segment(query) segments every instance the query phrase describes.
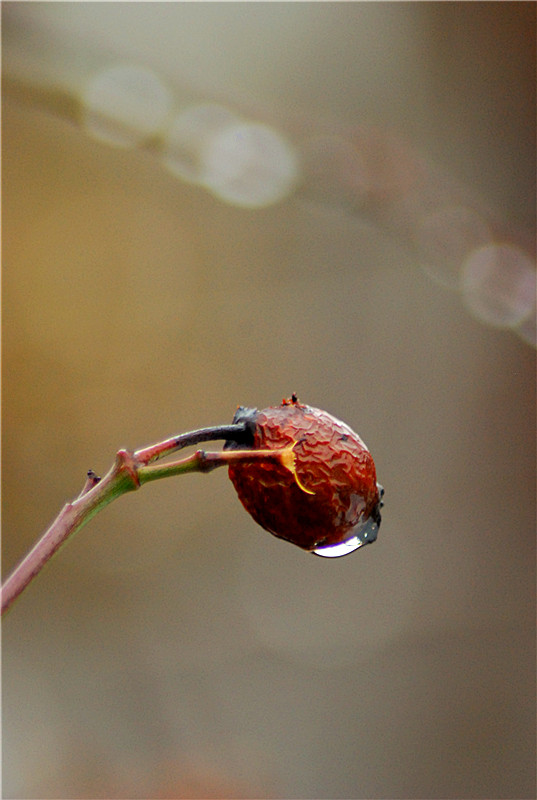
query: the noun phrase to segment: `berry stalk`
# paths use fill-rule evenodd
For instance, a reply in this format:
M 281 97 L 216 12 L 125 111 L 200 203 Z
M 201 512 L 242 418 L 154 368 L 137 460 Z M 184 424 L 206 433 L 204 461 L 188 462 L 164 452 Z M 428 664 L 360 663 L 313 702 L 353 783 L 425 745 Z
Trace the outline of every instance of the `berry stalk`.
M 291 453 L 292 448 L 214 452 L 199 451 L 181 460 L 158 465 L 151 463 L 180 449 L 206 441 L 223 439 L 246 444 L 248 440 L 247 426 L 242 423 L 202 429 L 182 434 L 134 452 L 122 449 L 118 451 L 114 464 L 106 475 L 101 479 L 91 470 L 78 497 L 64 506 L 57 517 L 30 551 L 19 563 L 1 586 L 1 611 L 2 615 L 8 610 L 16 599 L 65 543 L 105 506 L 123 494 L 137 489 L 146 482 L 189 472 L 206 472 L 231 463 L 258 461 L 275 461 L 294 471 L 294 457 Z

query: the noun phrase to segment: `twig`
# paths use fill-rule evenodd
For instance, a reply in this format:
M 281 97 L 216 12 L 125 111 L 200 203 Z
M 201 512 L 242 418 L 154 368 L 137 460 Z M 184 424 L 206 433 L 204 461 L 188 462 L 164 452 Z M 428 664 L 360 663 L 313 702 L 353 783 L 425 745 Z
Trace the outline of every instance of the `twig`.
M 209 452 L 199 450 L 192 455 L 180 460 L 157 465 L 151 463 L 182 448 L 202 442 L 217 439 L 232 440 L 244 446 L 250 444 L 250 435 L 244 423 L 202 429 L 177 436 L 134 452 L 122 449 L 118 451 L 114 464 L 107 474 L 101 479 L 90 469 L 79 497 L 65 505 L 58 516 L 26 556 L 15 568 L 3 584 L 1 591 L 1 611 L 2 615 L 62 546 L 71 537 L 97 513 L 109 503 L 124 493 L 135 490 L 145 483 L 159 479 L 189 472 L 207 472 L 233 462 L 247 462 L 257 460 L 278 460 L 296 476 L 293 450 L 294 446 L 279 450 L 254 450 L 250 449 Z

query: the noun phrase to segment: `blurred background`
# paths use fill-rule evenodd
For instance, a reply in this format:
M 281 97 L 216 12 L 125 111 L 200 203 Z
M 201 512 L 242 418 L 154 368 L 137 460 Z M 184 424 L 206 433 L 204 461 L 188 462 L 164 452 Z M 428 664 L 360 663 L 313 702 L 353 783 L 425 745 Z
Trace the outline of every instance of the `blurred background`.
M 343 419 L 367 441 L 387 494 L 377 543 L 343 559 L 318 559 L 258 529 L 242 508 L 224 470 L 161 481 L 112 504 L 67 545 L 17 602 L 3 623 L 3 792 L 10 798 L 531 798 L 535 788 L 535 3 L 33 3 L 3 3 L 3 575 L 8 573 L 66 502 L 80 491 L 88 467 L 105 473 L 119 447 L 137 448 L 194 428 L 229 422 L 237 405 L 273 406 L 290 393 Z

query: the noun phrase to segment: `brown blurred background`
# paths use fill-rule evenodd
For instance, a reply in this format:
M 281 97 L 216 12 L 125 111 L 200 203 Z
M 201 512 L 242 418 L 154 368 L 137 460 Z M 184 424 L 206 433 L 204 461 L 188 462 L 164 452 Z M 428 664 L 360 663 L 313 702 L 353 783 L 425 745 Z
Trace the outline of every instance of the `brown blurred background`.
M 224 471 L 160 481 L 111 505 L 66 546 L 19 600 L 3 623 L 3 792 L 9 798 L 525 798 L 535 797 L 535 353 L 529 337 L 479 320 L 460 295 L 433 279 L 410 245 L 417 205 L 398 205 L 419 160 L 432 165 L 423 184 L 451 197 L 451 181 L 490 215 L 485 221 L 523 250 L 535 238 L 535 3 L 200 3 L 8 3 L 3 5 L 3 335 L 3 574 L 8 572 L 70 497 L 77 495 L 88 467 L 104 473 L 119 446 L 140 447 L 172 434 L 231 420 L 237 404 L 265 407 L 296 391 L 302 401 L 328 410 L 355 428 L 371 448 L 387 495 L 378 543 L 342 560 L 317 559 L 261 531 L 243 510 Z M 277 132 L 296 156 L 297 174 L 282 197 L 261 207 L 244 207 L 177 177 L 162 162 L 158 131 L 137 147 L 115 147 L 96 138 L 80 121 L 82 89 L 97 71 L 118 63 L 150 68 L 170 93 L 172 114 L 193 103 L 215 103 Z M 358 141 L 377 141 L 374 131 L 389 131 L 389 154 L 362 184 L 348 180 Z M 336 149 L 317 159 L 306 139 L 320 134 Z M 372 199 L 370 179 L 386 187 Z

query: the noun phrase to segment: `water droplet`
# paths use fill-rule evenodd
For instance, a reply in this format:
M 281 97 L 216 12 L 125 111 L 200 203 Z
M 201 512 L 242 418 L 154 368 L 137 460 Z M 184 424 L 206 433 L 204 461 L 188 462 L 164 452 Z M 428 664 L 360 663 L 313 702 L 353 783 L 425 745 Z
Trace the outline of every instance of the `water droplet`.
M 370 518 L 360 529 L 358 533 L 352 534 L 346 541 L 333 545 L 318 548 L 312 551 L 316 555 L 325 557 L 336 558 L 348 555 L 364 545 L 375 541 L 377 537 L 379 526 L 377 522 Z

